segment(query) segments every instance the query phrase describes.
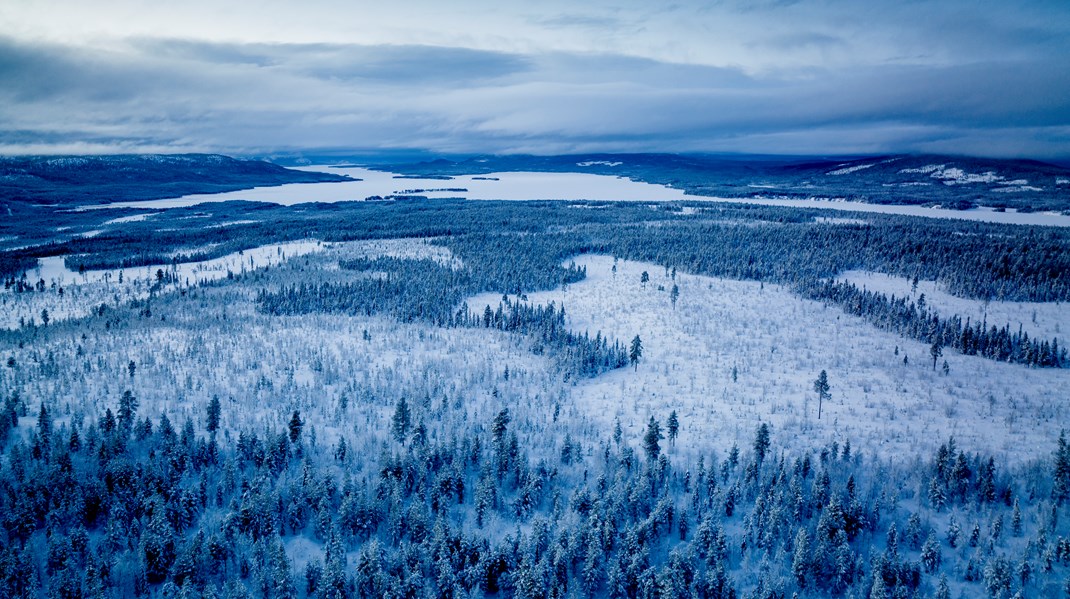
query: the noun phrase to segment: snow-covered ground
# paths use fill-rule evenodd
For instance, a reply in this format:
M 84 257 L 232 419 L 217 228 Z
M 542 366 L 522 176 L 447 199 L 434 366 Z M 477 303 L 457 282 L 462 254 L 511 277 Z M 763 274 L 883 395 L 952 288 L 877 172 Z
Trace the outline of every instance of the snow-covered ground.
M 931 451 L 952 434 L 966 446 L 1017 461 L 1046 453 L 1070 417 L 1065 398 L 1070 391 L 1070 371 L 1053 369 L 1031 369 L 948 352 L 949 376 L 933 371 L 926 345 L 878 330 L 861 319 L 844 314 L 839 308 L 801 299 L 779 286 L 678 274 L 679 300 L 674 310 L 669 297 L 673 282 L 661 266 L 620 260 L 615 275 L 611 256 L 580 256 L 574 262 L 587 268 L 588 279 L 556 291 L 528 294 L 530 302 L 564 304 L 573 330 L 600 331 L 624 343 L 640 334 L 645 352 L 637 370 L 623 369 L 577 384 L 570 394 L 576 408 L 595 429 L 608 430 L 617 418 L 630 438 L 638 441 L 651 414 L 663 422 L 674 408 L 682 421 L 678 452 L 690 460 L 709 450 L 725 451 L 733 444 L 748 445 L 759 422 L 770 422 L 782 441 L 810 447 L 825 440 L 850 440 L 854 447 L 892 459 L 908 460 Z M 822 369 L 827 370 L 833 393 L 818 421 L 813 382 Z M 485 294 L 468 299 L 469 308 L 477 312 L 500 301 L 500 294 Z M 651 282 L 640 285 L 641 272 L 648 271 Z
M 526 338 L 485 329 L 441 329 L 422 324 L 403 325 L 389 318 L 328 315 L 273 317 L 257 313 L 253 300 L 258 283 L 190 290 L 187 297 L 167 293 L 154 300 L 152 324 L 134 334 L 111 335 L 89 327 L 89 338 L 61 337 L 46 344 L 7 349 L 0 358 L 16 357 L 17 367 L 0 371 L 0 383 L 34 404 L 44 398 L 65 403 L 60 412 L 96 414 L 129 387 L 141 398 L 144 415 L 170 414 L 174 422 L 201 414 L 212 395 L 223 397 L 228 426 L 281 427 L 282 413 L 299 408 L 326 444 L 351 426 L 356 439 L 384 438 L 395 401 L 405 395 L 437 435 L 489 420 L 500 407 L 510 407 L 527 442 L 553 453 L 566 432 L 590 450 L 605 442 L 619 419 L 626 442 L 638 446 L 650 415 L 664 422 L 674 409 L 681 420 L 680 438 L 669 451 L 686 464 L 701 456 L 749 445 L 760 422 L 771 422 L 780 445 L 810 448 L 831 440 L 850 441 L 856 449 L 888 459 L 909 460 L 932 451 L 951 434 L 972 450 L 994 453 L 1013 463 L 1047 453 L 1069 418 L 1070 371 L 1029 368 L 949 353 L 950 375 L 933 372 L 926 345 L 883 332 L 833 306 L 801 299 L 781 287 L 677 273 L 680 296 L 674 309 L 669 295 L 674 281 L 663 267 L 620 260 L 605 256 L 579 256 L 574 261 L 587 269 L 588 278 L 562 289 L 529 294 L 528 301 L 564 304 L 573 330 L 604 334 L 625 344 L 640 334 L 645 349 L 637 370 L 628 367 L 586 380 L 563 382 L 548 358 L 531 354 Z M 268 271 L 282 280 L 311 277 L 350 256 L 394 256 L 458 264 L 448 250 L 417 239 L 340 243 Z M 69 285 L 70 302 L 86 312 L 116 293 L 116 280 Z M 827 369 L 833 393 L 818 421 L 813 379 Z M 56 292 L 22 295 L 34 317 Z M 467 299 L 471 310 L 497 305 L 501 298 L 496 292 Z M 298 251 L 276 249 L 254 256 L 257 265 Z M 939 306 L 940 293 L 923 285 L 918 286 Z M 9 306 L 20 297 L 9 293 L 0 297 Z M 125 372 L 131 360 L 138 365 L 133 378 Z M 1048 315 L 1038 312 L 1038 323 L 1049 327 Z M 651 282 L 641 285 L 641 272 L 648 271 Z
M 27 278 L 32 284 L 44 279 L 46 288 L 44 292 L 16 293 L 12 290 L 0 290 L 0 329 L 16 329 L 24 322 L 42 323 L 42 310 L 47 310 L 51 320 L 57 321 L 86 316 L 101 304 L 114 305 L 148 297 L 157 279 L 157 270 L 175 276 L 179 286 L 186 287 L 224 278 L 232 273 L 236 275 L 259 268 L 276 265 L 288 258 L 308 254 L 324 247 L 320 242 L 307 240 L 261 246 L 206 261 L 153 265 L 122 269 L 91 270 L 81 273 L 67 269 L 63 256 L 40 258 L 36 269 L 27 272 Z
M 1049 303 L 985 301 L 960 298 L 948 293 L 934 281 L 919 281 L 916 293 L 912 291 L 912 282 L 907 278 L 865 271 L 852 270 L 842 273 L 837 279 L 850 282 L 861 288 L 899 297 L 908 297 L 915 301 L 924 293 L 927 306 L 942 316 L 960 315 L 964 320 L 969 316 L 971 323 L 982 322 L 999 327 L 1008 324 L 1013 333 L 1020 327 L 1032 337 L 1046 339 L 1058 338 L 1062 342 L 1070 330 L 1070 303 Z
M 417 189 L 434 190 L 419 193 L 430 198 L 458 197 L 473 200 L 536 200 L 540 199 L 618 201 L 691 201 L 741 203 L 785 207 L 794 207 L 969 220 L 1010 224 L 1070 226 L 1070 216 L 1053 213 L 1019 213 L 1012 210 L 997 212 L 991 209 L 955 210 L 914 206 L 872 204 L 835 199 L 725 198 L 689 195 L 678 189 L 611 176 L 584 173 L 511 172 L 459 176 L 448 179 L 396 178 L 394 173 L 358 168 L 332 168 L 317 166 L 302 169 L 349 175 L 360 180 L 351 182 L 294 184 L 215 194 L 190 195 L 177 198 L 83 207 L 87 209 L 123 207 L 163 209 L 234 200 L 259 201 L 287 205 L 315 202 L 359 201 L 374 196 L 386 196 Z M 462 189 L 466 191 L 440 191 L 444 189 Z
M 443 266 L 447 266 L 455 270 L 463 267 L 463 262 L 458 258 L 446 247 L 431 244 L 429 238 L 400 238 L 396 239 L 366 240 L 336 244 L 337 252 L 343 259 L 362 258 L 374 259 L 379 258 L 391 258 L 415 260 L 431 260 Z

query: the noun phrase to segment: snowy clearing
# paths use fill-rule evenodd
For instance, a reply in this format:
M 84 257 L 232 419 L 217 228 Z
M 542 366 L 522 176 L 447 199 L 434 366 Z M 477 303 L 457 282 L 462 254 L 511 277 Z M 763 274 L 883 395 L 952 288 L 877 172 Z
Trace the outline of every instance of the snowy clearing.
M 43 309 L 47 311 L 51 320 L 57 321 L 86 316 L 100 304 L 114 305 L 148 297 L 157 281 L 157 270 L 166 273 L 181 287 L 189 287 L 264 267 L 276 265 L 290 258 L 311 253 L 323 248 L 319 241 L 297 241 L 287 243 L 266 245 L 204 261 L 175 264 L 161 264 L 122 269 L 89 270 L 81 273 L 68 269 L 62 256 L 39 258 L 37 268 L 26 273 L 27 279 L 32 283 L 44 280 L 46 291 L 17 293 L 11 290 L 0 290 L 0 329 L 15 329 L 28 322 L 41 322 Z
M 803 300 L 779 286 L 678 274 L 679 302 L 673 310 L 669 292 L 673 283 L 662 267 L 620 260 L 615 275 L 611 256 L 580 256 L 574 262 L 587 268 L 588 279 L 555 291 L 529 294 L 529 302 L 564 304 L 574 331 L 600 331 L 623 343 L 640 334 L 645 349 L 637 371 L 627 368 L 578 383 L 572 392 L 577 406 L 604 431 L 618 418 L 629 433 L 638 436 L 651 414 L 663 421 L 674 408 L 682 420 L 678 450 L 689 460 L 712 448 L 724 452 L 735 442 L 744 447 L 760 422 L 771 422 L 781 439 L 794 438 L 799 447 L 836 439 L 850 439 L 854 446 L 889 459 L 907 459 L 932 451 L 951 434 L 968 446 L 1016 461 L 1044 452 L 1070 417 L 1064 399 L 1070 390 L 1070 372 L 1054 369 L 1031 369 L 948 352 L 949 376 L 933 371 L 926 345 L 878 330 L 862 320 L 816 302 Z M 813 382 L 820 370 L 827 369 L 833 389 L 819 422 Z M 498 306 L 500 294 L 484 294 L 468 299 L 469 309 L 479 312 L 485 305 Z M 640 285 L 641 272 L 650 273 L 650 283 Z
M 852 283 L 861 288 L 898 297 L 909 297 L 915 302 L 922 293 L 929 307 L 944 317 L 958 315 L 965 319 L 970 318 L 972 323 L 986 321 L 989 326 L 1001 327 L 1008 323 L 1013 333 L 1020 327 L 1033 338 L 1039 337 L 1048 340 L 1055 338 L 1063 339 L 1065 332 L 1070 331 L 1070 305 L 1061 303 L 1010 302 L 973 300 L 957 297 L 948 293 L 934 281 L 919 281 L 916 293 L 911 291 L 912 283 L 908 278 L 864 271 L 848 271 L 841 274 L 837 279 Z
M 875 162 L 870 164 L 866 164 L 840 168 L 826 173 L 827 175 L 836 176 L 845 175 L 864 170 L 875 166 Z
M 338 255 L 344 259 L 365 258 L 369 259 L 384 258 L 390 258 L 416 260 L 431 260 L 441 265 L 456 270 L 463 268 L 463 262 L 452 253 L 449 248 L 431 244 L 431 240 L 427 238 L 399 238 L 397 239 L 371 240 L 334 244 L 338 251 Z

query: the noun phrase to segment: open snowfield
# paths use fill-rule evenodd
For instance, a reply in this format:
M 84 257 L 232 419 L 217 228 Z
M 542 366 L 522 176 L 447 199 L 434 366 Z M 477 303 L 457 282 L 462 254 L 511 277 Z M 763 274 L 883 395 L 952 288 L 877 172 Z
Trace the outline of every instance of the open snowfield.
M 44 401 L 62 420 L 92 418 L 114 404 L 127 388 L 141 400 L 140 413 L 155 420 L 165 413 L 177 426 L 189 417 L 200 420 L 212 395 L 219 395 L 228 418 L 223 423 L 224 435 L 237 430 L 279 430 L 292 410 L 299 409 L 321 444 L 332 446 L 344 431 L 361 440 L 388 440 L 389 418 L 402 395 L 413 405 L 414 420 L 425 420 L 433 438 L 489 421 L 500 408 L 511 406 L 519 422 L 552 423 L 553 405 L 562 388 L 547 358 L 531 354 L 520 337 L 481 329 L 444 329 L 399 323 L 389 318 L 328 315 L 273 317 L 257 313 L 249 289 L 225 287 L 194 290 L 185 298 L 158 299 L 149 326 L 134 333 L 110 334 L 97 327 L 82 339 L 74 334 L 52 342 L 3 352 L 3 360 L 14 357 L 17 366 L 0 369 L 0 387 L 16 392 L 34 406 Z M 527 426 L 536 445 L 548 443 L 552 453 L 554 438 Z M 379 448 L 368 444 L 358 452 L 379 452 Z
M 1056 338 L 1062 343 L 1070 329 L 1070 304 L 1056 302 L 1052 303 L 989 301 L 974 300 L 957 297 L 948 293 L 934 281 L 919 281 L 916 292 L 912 292 L 912 283 L 908 278 L 864 271 L 848 271 L 841 274 L 837 279 L 852 283 L 861 288 L 898 297 L 907 297 L 916 302 L 923 293 L 927 305 L 945 318 L 957 314 L 965 320 L 968 316 L 972 323 L 983 322 L 1000 327 L 1009 324 L 1013 333 L 1020 327 L 1033 338 L 1049 339 Z
M 345 259 L 364 258 L 370 259 L 387 258 L 418 260 L 431 260 L 443 266 L 447 266 L 453 269 L 460 269 L 464 263 L 445 247 L 431 244 L 429 239 L 423 238 L 400 238 L 398 239 L 376 239 L 334 244 L 337 251 L 332 253 Z
M 154 315 L 167 321 L 121 341 L 105 335 L 57 347 L 16 356 L 20 363 L 85 363 L 86 375 L 39 379 L 21 391 L 29 397 L 85 397 L 91 414 L 132 383 L 150 409 L 179 415 L 198 413 L 213 393 L 229 399 L 240 421 L 270 426 L 278 414 L 261 410 L 264 404 L 300 407 L 329 439 L 337 434 L 335 403 L 346 394 L 366 425 L 384 422 L 398 397 L 432 397 L 428 405 L 457 404 L 440 415 L 446 431 L 452 418 L 466 418 L 470 407 L 484 419 L 502 404 L 542 402 L 534 427 L 546 435 L 552 405 L 568 416 L 557 427 L 590 444 L 601 442 L 619 419 L 628 442 L 637 443 L 651 414 L 663 422 L 674 409 L 682 420 L 677 452 L 690 461 L 707 452 L 748 445 L 759 422 L 770 422 L 780 437 L 801 447 L 838 439 L 888 458 L 905 459 L 929 452 L 952 434 L 966 445 L 1016 461 L 1045 451 L 1070 417 L 1064 404 L 1070 388 L 1070 373 L 1056 369 L 1032 369 L 948 352 L 950 375 L 934 372 L 924 344 L 879 330 L 835 308 L 799 298 L 781 287 L 677 273 L 680 297 L 674 310 L 669 296 L 673 281 L 661 266 L 624 261 L 605 256 L 579 256 L 574 261 L 588 270 L 585 280 L 562 289 L 529 294 L 530 302 L 564 304 L 572 330 L 597 332 L 626 344 L 639 333 L 645 350 L 637 372 L 629 367 L 570 385 L 561 383 L 549 360 L 529 353 L 526 339 L 493 331 L 401 325 L 385 317 L 363 318 L 328 315 L 270 318 L 255 312 L 251 292 L 243 287 L 191 291 L 190 299 L 165 294 L 153 302 Z M 156 267 L 126 270 L 122 286 L 116 272 L 71 273 L 58 258 L 44 260 L 38 274 L 50 287 L 45 293 L 1 294 L 6 329 L 48 310 L 54 319 L 86 316 L 101 302 L 114 306 L 149 295 Z M 181 280 L 210 280 L 268 265 L 331 270 L 339 259 L 380 256 L 432 260 L 458 268 L 462 264 L 449 250 L 418 238 L 325 245 L 309 242 L 266 246 L 204 263 L 178 265 Z M 1066 306 L 991 302 L 986 307 L 989 323 L 1022 322 L 1026 330 L 1054 337 L 1068 326 Z M 941 314 L 970 314 L 986 306 L 943 293 L 931 282 L 920 282 L 918 289 Z M 845 273 L 844 278 L 876 290 L 909 294 L 909 281 L 866 273 Z M 828 371 L 833 393 L 819 420 L 812 382 L 822 368 Z M 490 292 L 467 300 L 474 313 L 498 304 L 502 295 Z M 137 376 L 129 381 L 122 375 L 131 359 L 139 365 Z M 62 297 L 51 286 L 52 280 L 66 289 Z M 299 267 L 285 259 L 306 255 Z M 184 390 L 181 401 L 173 399 L 176 386 Z M 643 270 L 652 280 L 640 285 Z
M 39 259 L 37 268 L 27 273 L 29 283 L 45 282 L 46 292 L 16 293 L 11 290 L 0 290 L 0 329 L 14 329 L 20 327 L 20 322 L 41 322 L 42 310 L 47 310 L 51 320 L 58 321 L 85 316 L 102 303 L 112 306 L 149 296 L 157 280 L 157 270 L 174 275 L 178 287 L 188 287 L 265 267 L 276 265 L 292 257 L 308 254 L 323 248 L 318 241 L 299 241 L 286 243 L 270 244 L 230 254 L 210 260 L 175 264 L 161 264 L 122 269 L 91 270 L 80 273 L 66 268 L 63 255 Z
M 618 418 L 628 437 L 637 442 L 651 414 L 663 422 L 674 409 L 682 422 L 677 451 L 690 461 L 711 448 L 722 453 L 736 443 L 746 447 L 760 422 L 770 422 L 782 441 L 808 447 L 830 440 L 851 441 L 853 447 L 891 459 L 904 460 L 929 453 L 952 434 L 966 446 L 1016 461 L 1045 453 L 1070 418 L 1064 401 L 1070 391 L 1070 372 L 1054 369 L 1031 369 L 948 352 L 950 375 L 933 372 L 926 345 L 878 330 L 862 320 L 816 302 L 800 299 L 779 286 L 677 274 L 680 298 L 674 311 L 669 297 L 672 282 L 663 267 L 620 260 L 613 274 L 614 258 L 604 256 L 580 256 L 574 262 L 587 268 L 587 279 L 556 291 L 528 294 L 530 302 L 564 304 L 574 331 L 599 331 L 625 343 L 639 333 L 645 350 L 637 371 L 627 368 L 578 383 L 571 393 L 576 406 L 598 429 L 609 430 Z M 821 369 L 827 370 L 833 393 L 819 421 L 813 383 Z M 484 294 L 467 300 L 471 311 L 499 303 L 499 294 Z M 643 270 L 652 278 L 645 287 L 639 283 Z
M 412 193 L 433 198 L 463 198 L 471 200 L 522 200 L 663 201 L 729 202 L 784 207 L 819 208 L 840 211 L 905 215 L 1027 225 L 1070 226 L 1070 216 L 1053 213 L 1019 213 L 1012 210 L 1000 212 L 985 208 L 956 210 L 918 206 L 873 204 L 836 199 L 724 198 L 690 195 L 679 189 L 617 177 L 584 173 L 529 172 L 505 172 L 480 175 L 465 175 L 444 179 L 399 178 L 393 173 L 360 168 L 335 168 L 316 166 L 299 169 L 349 175 L 360 181 L 331 183 L 292 184 L 216 194 L 200 194 L 168 199 L 119 203 L 82 207 L 87 209 L 128 207 L 154 209 L 163 209 L 234 200 L 260 201 L 286 205 L 316 202 L 360 201 L 370 197 Z

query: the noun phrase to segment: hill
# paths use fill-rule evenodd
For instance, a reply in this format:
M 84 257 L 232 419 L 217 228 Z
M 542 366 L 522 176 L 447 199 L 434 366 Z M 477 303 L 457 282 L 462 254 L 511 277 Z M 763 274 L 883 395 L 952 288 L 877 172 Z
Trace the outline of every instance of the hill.
M 25 202 L 58 206 L 94 204 L 167 198 L 192 194 L 217 193 L 255 187 L 299 183 L 345 181 L 348 177 L 333 174 L 301 171 L 258 160 L 242 160 L 220 155 L 204 154 L 175 155 L 53 156 L 0 157 L 0 209 L 5 208 L 4 204 Z

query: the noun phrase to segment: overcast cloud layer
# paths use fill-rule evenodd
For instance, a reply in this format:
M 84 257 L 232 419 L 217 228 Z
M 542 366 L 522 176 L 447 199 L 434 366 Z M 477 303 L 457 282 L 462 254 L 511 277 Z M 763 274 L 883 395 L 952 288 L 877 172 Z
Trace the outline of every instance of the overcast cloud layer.
M 1070 1 L 1056 0 L 1023 2 L 872 0 L 682 2 L 665 9 L 652 2 L 442 2 L 264 1 L 242 3 L 195 0 L 178 2 L 8 0 L 0 4 L 0 153 L 155 151 L 207 151 L 261 153 L 307 148 L 420 148 L 440 152 L 719 151 L 788 154 L 932 152 L 1049 158 L 1070 158 Z

